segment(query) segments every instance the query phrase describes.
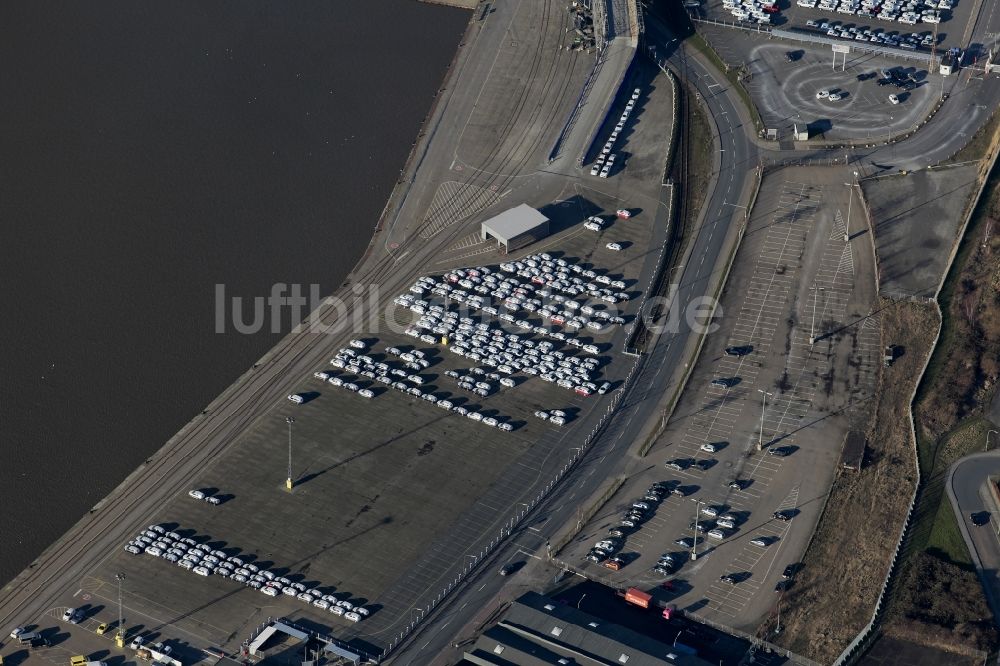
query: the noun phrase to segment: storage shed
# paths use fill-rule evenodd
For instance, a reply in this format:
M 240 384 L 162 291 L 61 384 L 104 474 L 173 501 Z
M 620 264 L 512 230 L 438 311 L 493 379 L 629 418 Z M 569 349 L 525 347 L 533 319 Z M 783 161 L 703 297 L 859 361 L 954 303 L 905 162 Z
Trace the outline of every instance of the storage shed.
M 505 253 L 518 249 L 543 238 L 549 234 L 549 220 L 537 210 L 526 204 L 521 204 L 481 223 L 481 234 L 484 241 L 491 237 L 497 240 L 500 246 L 504 248 Z

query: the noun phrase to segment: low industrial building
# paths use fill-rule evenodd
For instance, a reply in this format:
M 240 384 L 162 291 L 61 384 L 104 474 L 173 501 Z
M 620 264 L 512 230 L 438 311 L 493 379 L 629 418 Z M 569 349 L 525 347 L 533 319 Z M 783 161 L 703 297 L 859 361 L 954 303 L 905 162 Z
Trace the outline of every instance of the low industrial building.
M 534 592 L 528 592 L 513 602 L 504 615 L 496 624 L 483 632 L 463 657 L 465 662 L 482 666 L 587 666 L 591 665 L 660 666 L 675 664 L 682 666 L 712 666 L 708 662 L 682 649 L 659 641 L 619 625 L 611 623 Z
M 481 233 L 484 241 L 491 237 L 497 240 L 500 247 L 507 253 L 535 242 L 549 235 L 549 219 L 537 210 L 526 204 L 522 204 L 482 222 Z

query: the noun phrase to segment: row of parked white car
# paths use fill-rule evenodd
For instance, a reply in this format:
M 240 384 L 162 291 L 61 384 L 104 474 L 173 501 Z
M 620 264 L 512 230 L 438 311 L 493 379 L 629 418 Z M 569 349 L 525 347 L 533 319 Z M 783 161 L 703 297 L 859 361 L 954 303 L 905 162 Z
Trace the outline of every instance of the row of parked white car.
M 771 15 L 780 12 L 777 4 L 773 2 L 763 2 L 760 0 L 723 0 L 723 6 L 738 20 L 767 24 L 771 23 Z
M 641 89 L 635 88 L 626 106 L 608 140 L 603 147 L 601 152 L 595 160 L 590 171 L 590 175 L 605 178 L 609 176 L 616 159 L 616 154 L 613 152 L 615 143 L 624 129 L 630 115 L 641 93 Z
M 940 23 L 942 19 L 940 10 L 950 10 L 953 5 L 952 0 L 797 0 L 797 5 L 804 8 L 813 8 L 848 15 L 897 22 L 908 25 L 914 25 L 920 22 L 933 24 Z
M 236 556 L 230 556 L 221 550 L 213 549 L 208 545 L 180 535 L 160 525 L 150 525 L 125 546 L 125 551 L 135 555 L 144 554 L 163 559 L 203 577 L 214 575 L 234 581 L 273 597 L 281 595 L 292 596 L 303 602 L 356 623 L 371 613 L 368 609 L 354 604 L 346 599 L 339 599 L 334 595 L 324 593 L 318 588 L 309 588 L 302 583 L 292 581 Z

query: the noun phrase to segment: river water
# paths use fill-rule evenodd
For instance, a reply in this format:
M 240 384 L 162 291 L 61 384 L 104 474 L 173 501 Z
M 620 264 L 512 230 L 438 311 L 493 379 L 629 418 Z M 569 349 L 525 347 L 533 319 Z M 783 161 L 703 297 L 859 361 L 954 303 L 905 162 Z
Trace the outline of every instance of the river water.
M 33 2 L 0 4 L 0 100 L 0 346 L 0 584 L 7 582 L 281 338 L 268 327 L 255 335 L 216 331 L 216 284 L 224 284 L 227 296 L 268 296 L 274 283 L 318 284 L 322 293 L 332 293 L 360 257 L 466 27 L 470 12 L 406 0 L 327 0 L 208 2 L 201 0 L 103 0 L 99 2 Z

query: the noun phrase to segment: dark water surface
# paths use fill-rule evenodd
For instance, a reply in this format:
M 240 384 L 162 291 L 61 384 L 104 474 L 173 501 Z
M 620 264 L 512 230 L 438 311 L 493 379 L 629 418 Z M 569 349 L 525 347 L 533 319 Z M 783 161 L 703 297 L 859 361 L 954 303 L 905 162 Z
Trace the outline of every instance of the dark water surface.
M 280 335 L 215 334 L 215 283 L 225 283 L 228 295 L 265 296 L 275 282 L 320 284 L 324 294 L 333 291 L 360 257 L 470 17 L 468 12 L 404 0 L 77 1 L 0 4 L 0 276 L 0 346 L 0 584 L 7 582 L 274 344 Z

